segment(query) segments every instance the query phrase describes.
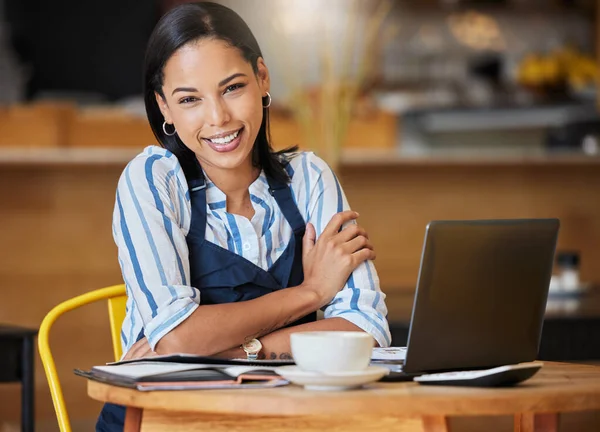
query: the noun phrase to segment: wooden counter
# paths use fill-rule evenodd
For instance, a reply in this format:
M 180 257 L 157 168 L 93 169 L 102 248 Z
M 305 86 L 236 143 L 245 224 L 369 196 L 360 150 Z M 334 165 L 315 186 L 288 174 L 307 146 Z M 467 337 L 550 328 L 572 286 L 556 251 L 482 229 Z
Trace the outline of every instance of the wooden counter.
M 532 156 L 477 156 L 473 157 L 461 156 L 407 156 L 402 154 L 399 149 L 382 148 L 366 149 L 347 148 L 343 151 L 340 160 L 340 166 L 345 167 L 433 167 L 491 167 L 530 166 L 561 167 L 566 166 L 600 166 L 600 156 L 595 156 L 560 154 L 552 154 Z M 141 151 L 137 148 L 90 148 L 63 147 L 35 148 L 0 147 L 0 165 L 55 165 L 59 166 L 68 165 L 108 165 L 123 166 Z

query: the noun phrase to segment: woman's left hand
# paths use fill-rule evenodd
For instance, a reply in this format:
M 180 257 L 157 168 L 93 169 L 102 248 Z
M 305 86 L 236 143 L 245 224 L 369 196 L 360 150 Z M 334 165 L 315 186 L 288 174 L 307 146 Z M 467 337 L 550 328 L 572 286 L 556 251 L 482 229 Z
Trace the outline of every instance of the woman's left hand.
M 158 355 L 156 352 L 152 351 L 146 338 L 144 337 L 132 345 L 132 346 L 122 360 L 130 360 L 149 357 L 153 357 Z

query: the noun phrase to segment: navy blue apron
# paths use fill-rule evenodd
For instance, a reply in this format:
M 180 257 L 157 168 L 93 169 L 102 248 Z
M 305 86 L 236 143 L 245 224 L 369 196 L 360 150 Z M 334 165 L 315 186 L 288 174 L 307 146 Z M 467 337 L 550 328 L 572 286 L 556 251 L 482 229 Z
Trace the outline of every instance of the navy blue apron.
M 199 169 L 198 178 L 188 181 L 192 210 L 190 230 L 186 238 L 188 244 L 191 276 L 191 285 L 201 290 L 201 304 L 218 304 L 250 300 L 287 287 L 300 285 L 303 281 L 302 250 L 302 240 L 305 230 L 305 223 L 294 201 L 290 186 L 268 178 L 269 190 L 274 197 L 283 214 L 293 231 L 293 235 L 286 249 L 267 272 L 238 254 L 205 240 L 206 220 L 206 183 Z M 124 426 L 125 407 L 106 403 L 96 425 L 96 432 L 111 432 L 122 431 Z M 316 320 L 316 311 L 289 325 L 292 326 Z

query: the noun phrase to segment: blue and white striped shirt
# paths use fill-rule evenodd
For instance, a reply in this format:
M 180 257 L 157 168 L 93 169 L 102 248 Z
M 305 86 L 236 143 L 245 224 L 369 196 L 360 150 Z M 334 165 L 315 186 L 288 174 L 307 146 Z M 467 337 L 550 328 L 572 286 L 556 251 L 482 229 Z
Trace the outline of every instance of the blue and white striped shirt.
M 118 248 L 118 256 L 128 295 L 125 320 L 121 332 L 123 352 L 127 351 L 143 331 L 153 349 L 161 338 L 183 321 L 201 304 L 201 295 L 197 288 L 190 286 L 190 269 L 186 236 L 190 228 L 191 214 L 190 194 L 184 173 L 176 157 L 167 150 L 157 146 L 149 146 L 128 164 L 119 180 L 113 217 L 113 235 Z M 293 234 L 292 230 L 269 191 L 266 176 L 262 173 L 250 186 L 249 191 L 255 215 L 250 219 L 226 212 L 226 196 L 207 177 L 207 216 L 206 239 L 245 258 L 267 271 L 285 249 Z M 313 223 L 318 237 L 334 214 L 349 208 L 346 198 L 333 172 L 324 161 L 311 152 L 302 152 L 294 156 L 287 167 L 294 199 L 305 221 Z M 378 276 L 371 261 L 362 264 L 352 273 L 345 286 L 324 309 L 324 318 L 343 317 L 372 335 L 381 346 L 390 346 L 391 338 L 386 317 L 385 294 L 380 290 Z

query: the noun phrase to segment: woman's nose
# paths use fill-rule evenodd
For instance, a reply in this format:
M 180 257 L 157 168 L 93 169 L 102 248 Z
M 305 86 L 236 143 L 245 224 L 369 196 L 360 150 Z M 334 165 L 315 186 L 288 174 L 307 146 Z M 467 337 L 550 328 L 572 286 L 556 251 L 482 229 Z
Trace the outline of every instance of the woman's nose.
M 208 115 L 208 120 L 211 126 L 222 126 L 230 121 L 230 116 L 229 111 L 227 106 L 221 98 L 212 101 L 210 105 Z

